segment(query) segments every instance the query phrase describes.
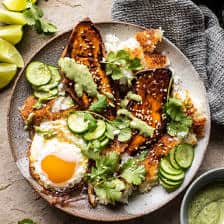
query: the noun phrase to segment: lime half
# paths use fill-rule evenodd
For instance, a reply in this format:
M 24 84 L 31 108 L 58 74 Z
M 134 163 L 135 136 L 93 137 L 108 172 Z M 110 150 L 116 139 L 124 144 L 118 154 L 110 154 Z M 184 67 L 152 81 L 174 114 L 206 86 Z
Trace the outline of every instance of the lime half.
M 29 2 L 28 0 L 5 0 L 2 3 L 8 10 L 13 11 L 22 11 L 26 9 Z M 35 0 L 33 0 L 30 2 L 34 3 L 37 1 Z
M 0 38 L 4 39 L 11 43 L 15 45 L 16 44 L 20 42 L 22 38 L 23 34 L 22 25 L 8 25 L 6 26 L 0 26 Z
M 20 53 L 18 51 L 12 44 L 5 40 L 1 38 L 0 39 L 0 61 L 2 62 L 11 63 L 9 64 L 14 64 L 18 67 L 20 67 L 20 68 L 24 66 L 24 62 L 22 57 Z
M 0 22 L 2 23 L 16 25 L 14 24 L 19 25 L 25 25 L 27 23 L 24 15 L 22 14 L 24 13 L 18 12 L 13 12 L 6 10 L 0 9 Z
M 1 89 L 8 85 L 11 80 L 13 79 L 16 74 L 17 68 L 17 66 L 13 64 L 4 63 L 0 63 L 0 89 Z

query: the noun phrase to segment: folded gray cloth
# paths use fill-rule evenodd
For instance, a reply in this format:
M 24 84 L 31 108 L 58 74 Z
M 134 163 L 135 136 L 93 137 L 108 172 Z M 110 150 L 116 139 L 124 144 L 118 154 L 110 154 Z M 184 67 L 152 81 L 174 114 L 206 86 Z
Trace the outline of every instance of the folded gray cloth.
M 204 6 L 198 6 L 189 0 L 113 0 L 112 14 L 113 20 L 119 20 L 134 23 L 148 27 L 162 27 L 165 32 L 165 36 L 173 42 L 190 60 L 204 82 L 207 90 L 212 117 L 213 120 L 219 124 L 224 125 L 224 31 L 220 26 L 218 20 L 211 10 Z

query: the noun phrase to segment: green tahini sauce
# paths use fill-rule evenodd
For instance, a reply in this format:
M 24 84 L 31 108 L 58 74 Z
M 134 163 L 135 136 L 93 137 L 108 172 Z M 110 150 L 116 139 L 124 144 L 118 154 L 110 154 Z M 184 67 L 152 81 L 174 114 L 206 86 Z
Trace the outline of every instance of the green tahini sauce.
M 154 132 L 154 128 L 150 126 L 145 122 L 140 119 L 136 118 L 133 114 L 126 109 L 119 109 L 117 112 L 118 115 L 123 115 L 130 118 L 131 119 L 130 126 L 131 128 L 139 130 L 139 133 L 145 136 L 146 137 L 152 137 Z
M 75 83 L 74 89 L 78 97 L 80 97 L 84 94 L 82 93 L 85 92 L 91 97 L 96 97 L 98 92 L 97 90 L 97 86 L 93 79 L 91 74 L 90 74 L 89 70 L 86 65 L 79 64 L 73 59 L 66 57 L 65 58 L 61 58 L 58 63 L 61 69 L 65 74 L 65 76 L 69 79 L 74 81 Z
M 196 194 L 193 198 L 189 205 L 188 210 L 188 223 L 191 224 L 220 224 L 224 223 L 224 183 L 217 183 L 215 184 L 209 185 L 197 193 Z

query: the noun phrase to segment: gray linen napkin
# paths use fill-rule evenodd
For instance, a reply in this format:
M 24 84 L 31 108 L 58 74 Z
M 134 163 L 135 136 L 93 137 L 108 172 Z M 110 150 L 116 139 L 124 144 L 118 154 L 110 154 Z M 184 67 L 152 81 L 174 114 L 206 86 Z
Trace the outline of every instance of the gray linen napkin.
M 189 0 L 113 0 L 112 14 L 113 20 L 125 21 L 138 24 L 147 27 L 161 27 L 165 32 L 165 36 L 173 42 L 190 60 L 204 82 L 207 90 L 210 106 L 212 118 L 216 123 L 224 125 L 224 31 L 220 26 L 218 20 L 211 10 L 204 6 L 198 6 Z

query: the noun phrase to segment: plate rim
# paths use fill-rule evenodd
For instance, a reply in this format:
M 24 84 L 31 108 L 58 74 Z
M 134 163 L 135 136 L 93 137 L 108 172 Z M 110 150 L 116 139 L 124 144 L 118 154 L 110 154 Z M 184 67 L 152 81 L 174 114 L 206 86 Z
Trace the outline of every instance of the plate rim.
M 96 221 L 107 222 L 116 221 L 114 222 L 129 220 L 153 213 L 153 212 L 157 211 L 171 202 L 179 195 L 184 192 L 189 185 L 193 180 L 201 165 L 204 160 L 205 155 L 208 148 L 208 144 L 210 139 L 211 129 L 211 116 L 207 93 L 205 86 L 198 73 L 191 62 L 185 54 L 173 43 L 166 37 L 164 35 L 163 39 L 168 42 L 168 44 L 172 46 L 178 53 L 182 55 L 182 57 L 186 58 L 188 62 L 197 75 L 198 81 L 202 83 L 205 93 L 205 103 L 208 109 L 207 120 L 207 138 L 204 144 L 203 158 L 198 165 L 197 169 L 195 171 L 188 182 L 183 184 L 182 189 L 174 194 L 172 196 L 166 203 L 156 207 L 153 211 L 146 212 L 138 214 L 127 214 L 126 216 L 118 217 L 114 216 L 113 218 L 108 217 L 106 218 L 97 218 L 91 217 L 75 211 L 72 212 L 64 209 L 62 206 L 56 204 L 55 207 L 75 217 L 79 217 L 84 219 Z M 31 181 L 22 174 L 16 162 L 15 150 L 13 148 L 10 132 L 10 113 L 13 102 L 13 98 L 16 87 L 25 70 L 27 66 L 39 52 L 49 44 L 64 35 L 71 33 L 73 28 L 69 28 L 69 29 L 62 32 L 56 35 L 40 46 L 37 51 L 34 52 L 28 59 L 23 68 L 19 70 L 18 74 L 14 82 L 13 86 L 11 90 L 9 102 L 7 110 L 7 135 L 11 153 L 15 162 L 17 167 L 24 178 L 38 194 L 46 201 L 50 204 L 50 202 L 45 198 L 43 194 L 36 189 L 32 184 Z M 96 26 L 99 25 L 109 25 L 107 24 L 114 25 L 126 25 L 134 27 L 143 30 L 148 28 L 143 26 L 127 22 L 108 20 L 110 21 L 103 21 L 95 22 Z M 78 20 L 75 24 L 79 21 L 82 20 Z

